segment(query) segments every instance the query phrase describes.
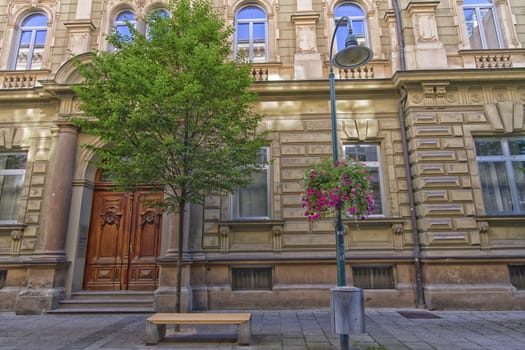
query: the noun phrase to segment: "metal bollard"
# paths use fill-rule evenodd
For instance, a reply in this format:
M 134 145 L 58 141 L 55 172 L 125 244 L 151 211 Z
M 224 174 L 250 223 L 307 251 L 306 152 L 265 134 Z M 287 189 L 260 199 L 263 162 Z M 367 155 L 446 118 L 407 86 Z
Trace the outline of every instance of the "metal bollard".
M 364 304 L 364 297 L 362 289 L 354 287 L 337 287 L 332 289 L 331 290 L 331 312 L 332 328 L 335 334 L 361 334 L 365 333 Z

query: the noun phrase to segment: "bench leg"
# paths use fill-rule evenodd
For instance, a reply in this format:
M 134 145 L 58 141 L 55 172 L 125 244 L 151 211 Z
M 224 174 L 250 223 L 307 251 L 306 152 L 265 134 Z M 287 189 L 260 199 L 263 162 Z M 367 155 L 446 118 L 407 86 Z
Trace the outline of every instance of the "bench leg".
M 164 325 L 155 324 L 149 321 L 146 321 L 145 343 L 147 345 L 153 345 L 158 343 L 162 340 L 163 340 L 165 336 L 166 326 Z
M 247 320 L 249 321 L 239 324 L 238 329 L 238 343 L 241 345 L 250 345 L 251 339 L 251 320 Z

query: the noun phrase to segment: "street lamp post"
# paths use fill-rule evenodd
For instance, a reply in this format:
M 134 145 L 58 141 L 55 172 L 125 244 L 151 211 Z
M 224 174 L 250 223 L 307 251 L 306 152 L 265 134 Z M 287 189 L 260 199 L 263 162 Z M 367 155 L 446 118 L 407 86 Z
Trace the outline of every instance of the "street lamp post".
M 352 34 L 351 22 L 348 17 L 344 16 L 337 20 L 331 40 L 329 54 L 329 73 L 330 95 L 331 122 L 332 136 L 333 160 L 334 164 L 339 161 L 336 110 L 335 81 L 333 69 L 334 65 L 340 68 L 347 69 L 353 69 L 365 64 L 372 58 L 373 54 L 371 50 L 367 47 L 358 45 L 356 36 Z M 346 287 L 346 269 L 344 239 L 344 228 L 342 223 L 341 208 L 337 208 L 335 229 L 336 233 L 336 252 L 337 274 L 337 287 Z M 343 21 L 346 21 L 348 32 L 345 42 L 345 48 L 340 51 L 332 58 L 332 52 L 337 30 L 340 25 Z M 340 334 L 340 350 L 349 350 L 349 338 L 348 334 Z

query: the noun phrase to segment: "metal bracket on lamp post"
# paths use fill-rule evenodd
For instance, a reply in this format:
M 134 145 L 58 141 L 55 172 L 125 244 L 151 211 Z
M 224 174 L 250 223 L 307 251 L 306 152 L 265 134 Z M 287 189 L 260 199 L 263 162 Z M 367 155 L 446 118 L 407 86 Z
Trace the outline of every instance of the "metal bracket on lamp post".
M 371 50 L 366 47 L 358 45 L 356 36 L 352 34 L 351 21 L 347 16 L 343 16 L 337 22 L 331 40 L 329 52 L 329 73 L 330 95 L 331 122 L 332 136 L 333 160 L 334 164 L 339 161 L 336 110 L 335 79 L 333 69 L 334 64 L 338 67 L 345 69 L 349 69 L 356 68 L 367 63 L 372 58 L 373 54 Z M 346 287 L 346 264 L 344 242 L 344 228 L 342 222 L 341 208 L 337 208 L 335 229 L 336 233 L 336 252 L 337 274 L 337 287 Z M 337 30 L 344 19 L 347 25 L 348 33 L 345 43 L 345 48 L 332 57 L 332 52 Z M 340 336 L 340 350 L 349 350 L 349 339 L 348 332 L 343 332 Z M 335 299 L 338 293 L 337 288 L 333 294 Z M 364 332 L 364 323 L 362 323 L 362 327 Z M 338 318 L 334 317 L 336 323 Z M 342 327 L 333 327 L 339 329 Z M 347 292 L 348 288 L 343 291 Z M 340 288 L 342 292 L 344 288 Z M 338 303 L 331 303 L 333 305 Z

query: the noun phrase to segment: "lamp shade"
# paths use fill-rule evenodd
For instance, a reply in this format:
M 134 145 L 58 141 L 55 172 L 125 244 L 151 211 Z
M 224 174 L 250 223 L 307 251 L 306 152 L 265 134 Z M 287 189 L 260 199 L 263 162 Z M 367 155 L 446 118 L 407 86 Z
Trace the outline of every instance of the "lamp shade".
M 353 34 L 349 26 L 349 32 L 345 40 L 345 48 L 337 53 L 333 58 L 333 62 L 337 67 L 345 69 L 349 69 L 356 68 L 367 63 L 371 59 L 373 55 L 372 51 L 368 47 L 358 45 L 357 37 Z
M 351 45 L 346 47 L 335 55 L 333 59 L 333 64 L 338 67 L 344 69 L 349 69 L 356 68 L 365 64 L 371 59 L 373 55 L 372 51 L 368 48 L 364 46 Z

